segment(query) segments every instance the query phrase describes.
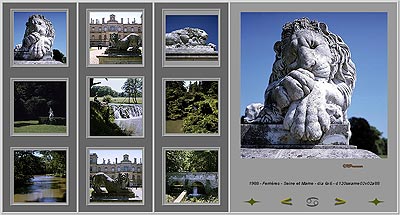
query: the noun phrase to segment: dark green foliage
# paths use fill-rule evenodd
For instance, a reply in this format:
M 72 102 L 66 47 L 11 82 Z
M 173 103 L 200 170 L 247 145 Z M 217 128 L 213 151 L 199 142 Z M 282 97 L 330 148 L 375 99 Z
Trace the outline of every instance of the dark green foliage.
M 218 133 L 218 99 L 208 98 L 205 100 L 196 102 L 192 105 L 189 106 L 189 110 L 186 118 L 184 119 L 183 130 L 186 133 Z
M 134 105 L 135 104 L 139 103 L 137 101 L 137 97 L 141 97 L 142 92 L 143 80 L 140 78 L 128 78 L 125 82 L 121 89 L 125 91 L 125 92 L 128 96 L 128 103 L 130 103 L 130 99 L 132 96 L 133 100 Z
M 53 59 L 60 62 L 65 63 L 66 63 L 66 58 L 62 52 L 57 49 L 53 49 Z
M 113 101 L 113 97 L 110 95 L 108 95 L 103 98 L 103 102 L 111 103 Z
M 92 102 L 91 100 L 90 105 L 90 135 L 93 136 L 124 136 L 128 135 L 126 134 L 121 130 L 119 126 L 114 123 L 113 122 L 114 118 L 113 117 L 113 113 L 112 109 L 108 106 L 101 106 L 99 102 Z
M 18 121 L 21 120 L 36 120 L 41 117 L 49 116 L 49 109 L 52 108 L 55 117 L 66 117 L 66 82 L 62 81 L 14 81 L 14 120 Z
M 117 92 L 110 87 L 108 86 L 92 86 L 90 89 L 90 96 L 93 97 L 97 95 L 99 97 L 101 97 L 109 95 L 115 97 L 119 96 L 118 95 L 118 92 Z
M 358 148 L 367 150 L 379 155 L 387 155 L 387 139 L 380 136 L 383 134 L 374 127 L 369 125 L 368 121 L 362 118 L 353 117 L 349 119 L 351 125 L 351 129 L 352 135 L 350 141 L 350 145 L 354 145 Z
M 36 175 L 43 175 L 48 174 L 57 176 L 62 177 L 66 177 L 66 151 L 47 151 L 29 150 L 15 150 L 14 153 L 14 186 L 17 187 L 22 185 L 29 184 L 31 179 Z
M 218 133 L 218 81 L 191 81 L 186 88 L 184 81 L 166 81 L 166 120 L 177 120 L 184 119 L 183 130 L 186 133 Z
M 195 150 L 191 151 L 187 150 L 167 150 L 166 153 L 166 172 L 218 172 L 218 150 L 199 150 L 195 151 Z

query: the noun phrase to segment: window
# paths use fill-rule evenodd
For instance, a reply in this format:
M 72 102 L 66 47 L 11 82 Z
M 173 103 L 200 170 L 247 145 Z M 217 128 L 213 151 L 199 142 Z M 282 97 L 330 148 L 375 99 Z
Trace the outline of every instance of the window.
M 99 27 L 98 30 L 100 33 L 102 28 L 100 27 Z
M 117 168 L 118 173 L 119 172 L 121 171 L 121 170 L 119 166 Z
M 99 41 L 100 40 L 102 39 L 100 34 L 98 37 Z
M 92 34 L 92 40 L 96 39 L 95 38 L 94 34 L 93 36 Z M 93 161 L 90 162 L 93 163 Z
M 98 167 L 98 172 L 101 172 L 101 167 Z
M 104 171 L 107 172 L 107 167 L 105 167 Z
M 112 166 L 111 171 L 114 172 L 115 170 L 114 166 L 113 168 Z
M 131 30 L 131 32 L 134 32 L 134 27 L 132 27 Z
M 127 32 L 127 28 L 124 28 L 124 32 Z
M 105 36 L 104 34 L 104 40 L 108 39 L 107 38 L 106 34 Z
M 127 170 L 130 168 L 128 166 L 124 166 L 123 168 L 124 170 L 122 171 L 126 172 L 130 170 Z

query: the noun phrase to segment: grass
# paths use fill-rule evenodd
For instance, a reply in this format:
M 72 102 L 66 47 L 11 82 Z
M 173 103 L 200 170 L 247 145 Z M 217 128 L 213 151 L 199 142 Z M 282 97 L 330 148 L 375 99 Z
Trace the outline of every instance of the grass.
M 38 120 L 31 120 L 29 121 L 15 121 L 14 124 L 14 133 L 66 133 L 67 126 L 63 125 L 54 125 L 38 124 Z
M 126 97 L 113 97 L 113 99 L 111 103 L 126 104 L 134 104 L 132 98 L 130 99 L 130 103 L 128 103 L 128 98 Z M 142 104 L 143 103 L 143 99 L 140 97 L 136 98 L 136 99 L 138 103 L 138 104 Z M 100 101 L 103 101 L 103 97 L 98 97 L 99 102 Z M 94 101 L 94 97 L 90 97 L 90 101 Z
M 184 133 L 183 130 L 183 120 L 166 120 L 166 133 Z

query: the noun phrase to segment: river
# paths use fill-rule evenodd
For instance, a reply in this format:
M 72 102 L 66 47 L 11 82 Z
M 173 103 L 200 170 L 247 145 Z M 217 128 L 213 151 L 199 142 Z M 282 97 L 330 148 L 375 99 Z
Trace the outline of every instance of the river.
M 22 187 L 14 187 L 14 203 L 31 202 L 66 202 L 66 178 L 57 177 L 53 176 L 37 175 L 31 180 L 32 184 Z

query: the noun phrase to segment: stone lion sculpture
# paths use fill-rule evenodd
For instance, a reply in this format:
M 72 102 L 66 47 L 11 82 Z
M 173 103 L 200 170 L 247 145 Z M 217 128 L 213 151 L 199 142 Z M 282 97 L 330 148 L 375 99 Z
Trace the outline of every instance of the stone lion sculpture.
M 100 188 L 103 186 L 106 188 L 108 194 L 113 194 L 120 193 L 118 194 L 125 193 L 134 193 L 127 189 L 129 182 L 128 174 L 127 173 L 123 174 L 119 173 L 117 178 L 113 179 L 104 173 L 102 172 L 98 172 L 100 173 L 97 173 L 93 176 L 92 181 L 95 196 L 97 194 L 101 195 L 101 194 L 105 192 Z
M 301 18 L 285 24 L 282 31 L 281 40 L 275 43 L 274 48 L 276 56 L 268 86 L 264 95 L 264 106 L 256 115 L 253 110 L 249 110 L 252 114 L 246 115 L 245 120 L 249 123 L 283 124 L 284 129 L 288 130 L 295 138 L 304 141 L 314 141 L 319 140 L 332 124 L 349 124 L 346 113 L 349 106 L 356 79 L 356 70 L 351 58 L 349 47 L 345 44 L 341 37 L 329 31 L 327 24 L 316 21 L 311 21 L 307 18 Z
M 26 27 L 22 44 L 18 44 L 14 49 L 14 60 L 52 60 L 52 50 L 53 42 L 55 38 L 55 31 L 53 26 L 51 22 L 42 15 L 31 15 L 26 23 Z
M 142 41 L 141 36 L 135 33 L 132 33 L 121 39 L 119 39 L 118 34 L 114 33 L 113 33 L 110 38 L 110 46 L 108 50 L 109 51 L 116 52 L 120 52 L 129 51 L 135 53 L 141 53 L 140 49 L 139 49 L 142 45 Z
M 194 28 L 186 27 L 183 29 L 179 29 L 166 34 L 165 37 L 165 41 L 167 46 L 174 46 L 178 47 L 183 46 L 191 46 L 206 45 L 206 42 L 208 38 L 208 36 L 207 32 L 201 29 L 197 28 Z M 214 44 L 207 44 L 211 46 Z

